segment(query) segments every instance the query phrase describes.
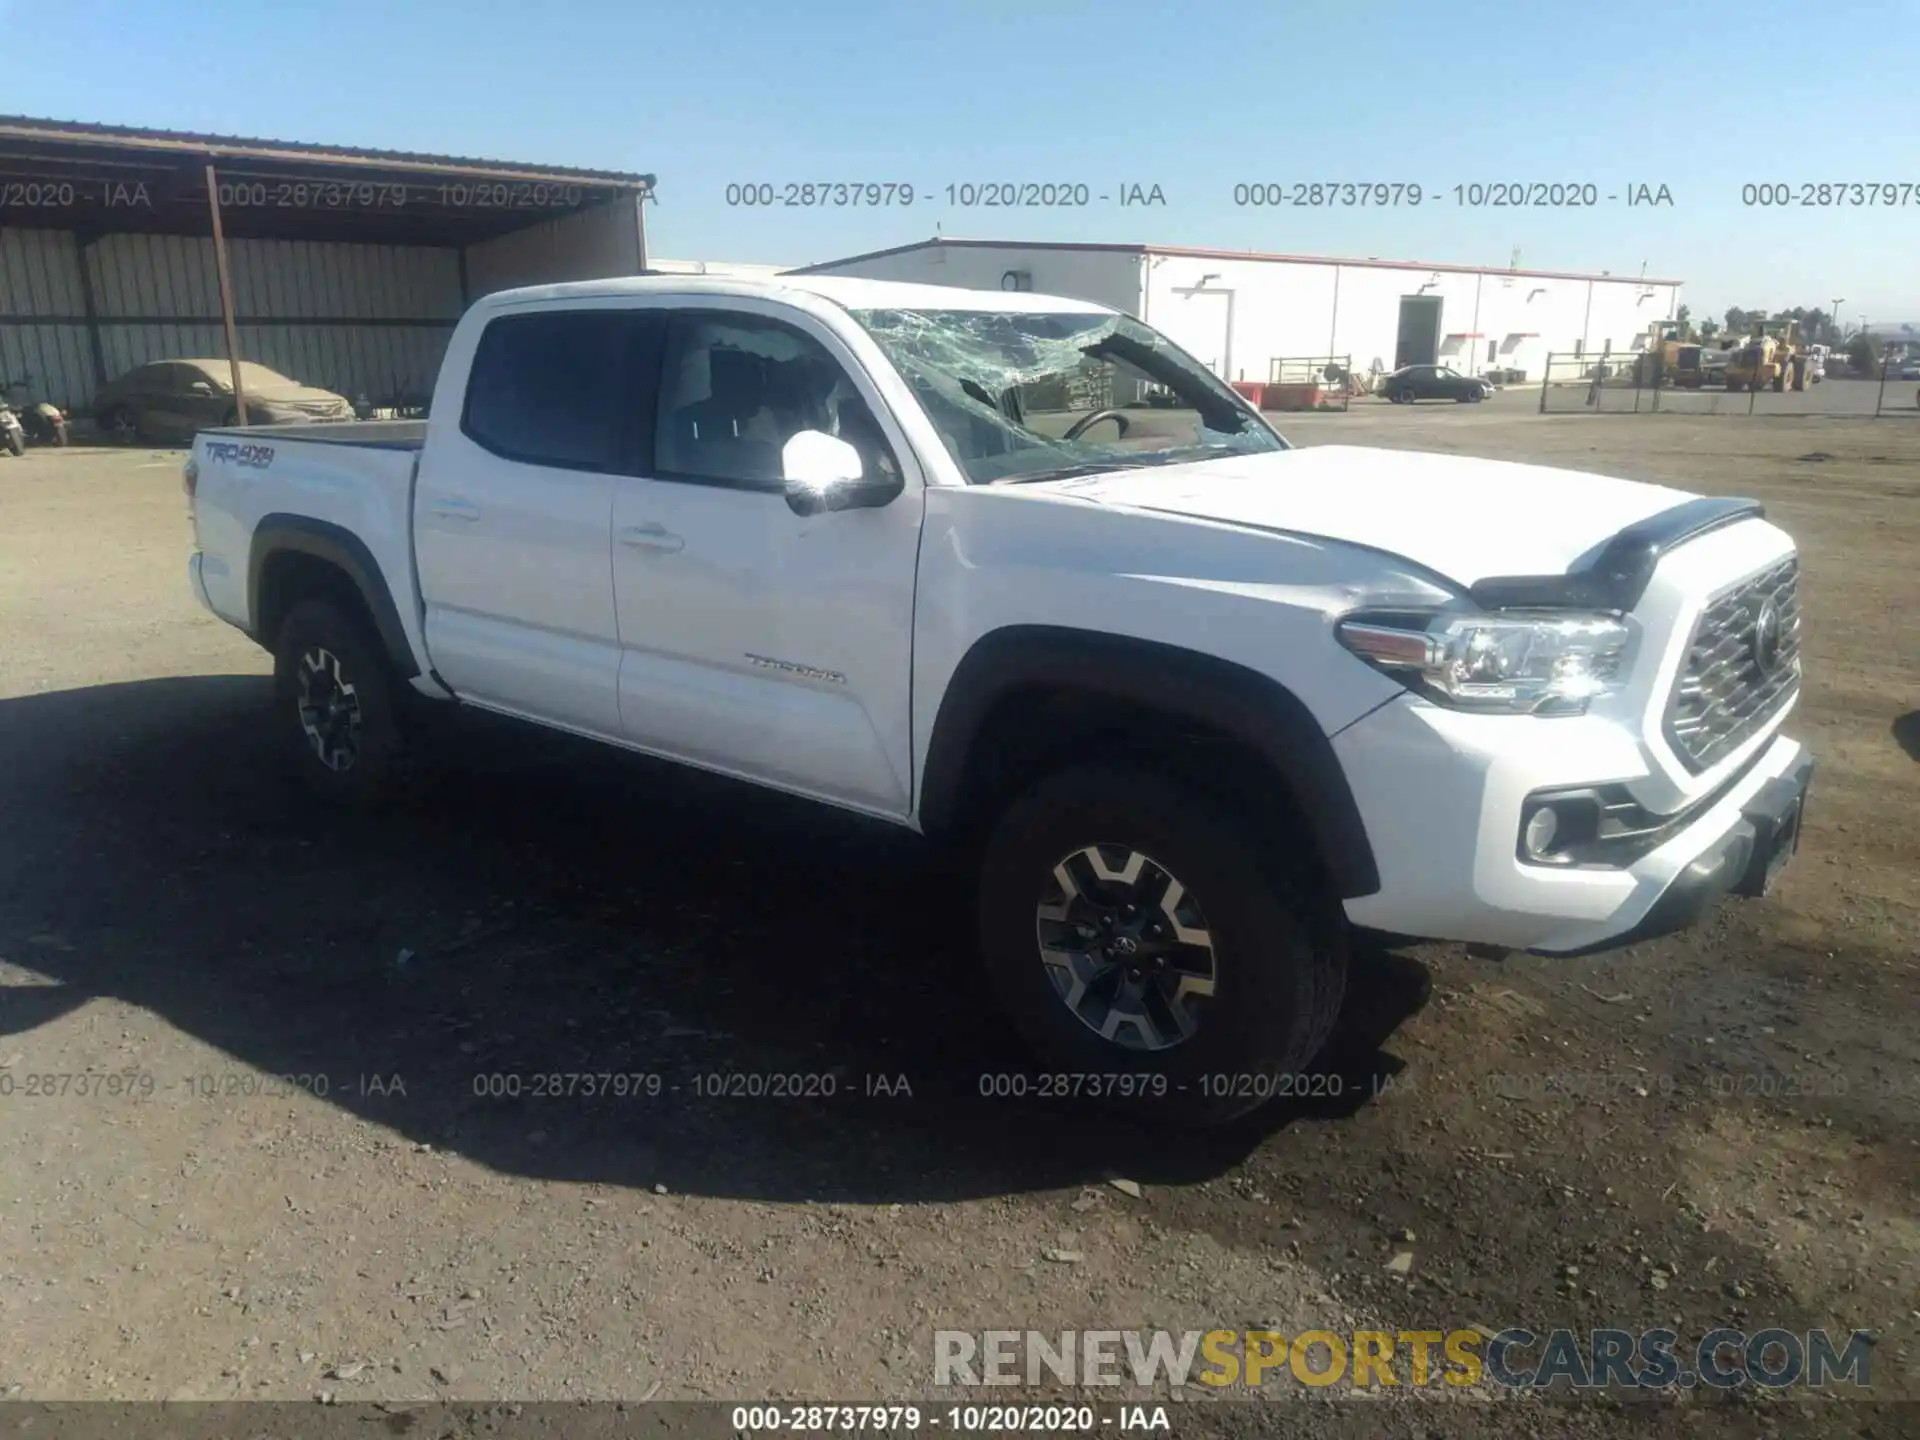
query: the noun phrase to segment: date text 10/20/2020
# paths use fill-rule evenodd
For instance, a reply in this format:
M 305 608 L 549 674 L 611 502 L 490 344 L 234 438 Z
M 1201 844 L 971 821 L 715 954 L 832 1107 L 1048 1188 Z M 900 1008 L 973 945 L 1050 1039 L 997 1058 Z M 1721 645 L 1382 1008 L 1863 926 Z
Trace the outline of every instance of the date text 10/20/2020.
M 1232 203 L 1238 208 L 1381 208 L 1450 206 L 1477 209 L 1589 209 L 1610 206 L 1621 208 L 1672 208 L 1675 202 L 1671 187 L 1664 183 L 1632 182 L 1603 185 L 1589 181 L 1539 181 L 1501 180 L 1435 185 L 1406 181 L 1266 180 L 1237 183 L 1232 190 Z
M 594 192 L 579 185 L 540 182 L 478 181 L 412 185 L 394 182 L 238 177 L 217 182 L 214 194 L 222 210 L 371 212 L 405 209 L 460 210 L 562 211 L 578 208 L 597 198 Z M 166 206 L 205 206 L 205 190 L 157 188 L 147 182 L 17 178 L 0 181 L 0 213 L 96 209 L 153 211 Z
M 846 181 L 760 182 L 730 182 L 722 192 L 725 205 L 735 208 L 901 208 L 919 205 L 942 205 L 959 208 L 1064 209 L 1109 205 L 1121 207 L 1166 207 L 1168 198 L 1161 184 L 1138 181 L 1040 181 L 982 180 L 927 186 L 892 180 L 850 180 Z

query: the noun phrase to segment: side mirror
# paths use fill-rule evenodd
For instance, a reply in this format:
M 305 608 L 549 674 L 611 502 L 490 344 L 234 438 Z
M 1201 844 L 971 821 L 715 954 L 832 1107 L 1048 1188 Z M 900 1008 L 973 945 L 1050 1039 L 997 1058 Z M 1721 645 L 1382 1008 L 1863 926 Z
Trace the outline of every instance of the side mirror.
M 782 448 L 784 492 L 790 509 L 797 515 L 808 516 L 833 511 L 884 506 L 900 493 L 902 486 L 898 477 L 868 476 L 858 449 L 846 441 L 819 431 L 808 430 L 795 433 Z
M 214 392 L 212 387 L 207 381 L 194 381 L 190 387 L 190 393 L 196 396 L 211 396 Z

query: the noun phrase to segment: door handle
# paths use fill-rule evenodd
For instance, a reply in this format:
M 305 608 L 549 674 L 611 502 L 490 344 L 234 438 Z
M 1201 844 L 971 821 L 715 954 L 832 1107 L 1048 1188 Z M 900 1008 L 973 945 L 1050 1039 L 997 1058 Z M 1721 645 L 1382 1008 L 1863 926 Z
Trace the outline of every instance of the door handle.
M 477 521 L 481 515 L 479 507 L 465 500 L 456 498 L 448 498 L 433 502 L 430 508 L 432 514 L 438 518 L 467 521 Z
M 619 534 L 620 543 L 630 548 L 645 549 L 666 553 L 679 552 L 685 544 L 683 538 L 670 532 L 662 525 L 655 523 L 621 528 Z

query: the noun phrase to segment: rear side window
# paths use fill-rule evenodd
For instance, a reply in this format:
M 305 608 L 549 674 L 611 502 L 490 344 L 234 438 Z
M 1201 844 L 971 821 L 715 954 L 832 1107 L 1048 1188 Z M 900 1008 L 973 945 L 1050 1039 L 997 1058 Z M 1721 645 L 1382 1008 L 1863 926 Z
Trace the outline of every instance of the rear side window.
M 632 333 L 627 312 L 583 309 L 504 316 L 490 322 L 481 335 L 470 370 L 462 420 L 462 431 L 483 448 L 509 460 L 563 468 L 594 470 L 615 468 L 629 406 L 622 403 L 625 339 Z

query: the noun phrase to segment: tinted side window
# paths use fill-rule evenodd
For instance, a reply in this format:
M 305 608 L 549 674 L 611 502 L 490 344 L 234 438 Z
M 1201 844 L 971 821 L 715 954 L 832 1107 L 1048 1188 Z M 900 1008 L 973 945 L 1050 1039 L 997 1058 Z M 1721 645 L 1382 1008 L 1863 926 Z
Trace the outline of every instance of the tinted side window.
M 843 435 L 877 462 L 885 440 L 842 365 L 813 338 L 786 324 L 745 315 L 687 312 L 674 316 L 664 358 L 654 442 L 657 472 L 663 477 L 703 480 L 774 491 L 782 488 L 782 447 L 794 434 L 808 429 Z
M 506 459 L 564 468 L 597 470 L 613 468 L 621 441 L 622 422 L 632 407 L 620 403 L 623 378 L 623 342 L 630 332 L 627 313 L 607 310 L 580 310 L 504 316 L 491 321 L 481 335 L 470 370 L 461 429 L 479 445 Z

